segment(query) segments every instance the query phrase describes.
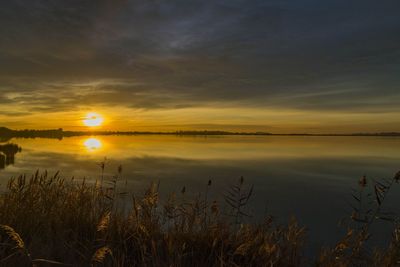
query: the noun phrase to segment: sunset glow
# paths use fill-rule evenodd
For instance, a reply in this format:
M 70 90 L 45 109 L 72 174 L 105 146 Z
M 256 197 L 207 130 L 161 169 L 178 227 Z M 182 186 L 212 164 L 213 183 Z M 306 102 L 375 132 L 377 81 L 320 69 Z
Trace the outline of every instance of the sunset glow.
M 0 18 L 3 26 L 1 50 L 3 61 L 0 78 L 0 121 L 2 126 L 14 129 L 58 129 L 83 131 L 101 126 L 101 130 L 118 131 L 151 131 L 212 130 L 279 133 L 321 133 L 400 132 L 399 84 L 398 65 L 400 58 L 398 51 L 399 35 L 396 31 L 400 22 L 396 0 L 378 4 L 381 13 L 376 14 L 376 2 L 367 2 L 360 6 L 313 0 L 307 5 L 294 1 L 257 1 L 251 4 L 246 1 L 200 2 L 182 4 L 175 1 L 169 2 L 166 8 L 158 2 L 112 1 L 108 4 L 90 1 L 82 6 L 72 1 L 57 1 L 53 4 L 22 0 L 23 4 L 8 1 Z M 32 10 L 27 16 L 19 15 Z

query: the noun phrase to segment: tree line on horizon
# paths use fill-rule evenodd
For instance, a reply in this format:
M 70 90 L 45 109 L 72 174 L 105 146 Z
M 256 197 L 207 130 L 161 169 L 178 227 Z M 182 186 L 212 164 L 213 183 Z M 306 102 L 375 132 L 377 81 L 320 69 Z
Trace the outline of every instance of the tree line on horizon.
M 20 137 L 33 138 L 37 137 L 54 138 L 62 139 L 64 137 L 80 136 L 91 135 L 127 135 L 150 134 L 179 135 L 271 135 L 271 133 L 261 132 L 240 132 L 218 131 L 203 130 L 201 131 L 170 131 L 172 132 L 152 131 L 65 131 L 61 128 L 57 129 L 41 130 L 31 129 L 17 130 L 13 130 L 6 127 L 0 127 L 0 137 Z
M 144 135 L 148 134 L 167 135 L 235 135 L 266 135 L 289 136 L 400 136 L 400 132 L 389 132 L 367 133 L 334 134 L 324 134 L 302 133 L 288 133 L 284 134 L 264 132 L 236 132 L 216 130 L 183 130 L 166 132 L 158 131 L 65 131 L 61 128 L 44 130 L 33 129 L 15 130 L 5 127 L 0 127 L 0 142 L 4 142 L 14 137 L 29 138 L 55 138 L 60 140 L 64 137 L 95 135 Z

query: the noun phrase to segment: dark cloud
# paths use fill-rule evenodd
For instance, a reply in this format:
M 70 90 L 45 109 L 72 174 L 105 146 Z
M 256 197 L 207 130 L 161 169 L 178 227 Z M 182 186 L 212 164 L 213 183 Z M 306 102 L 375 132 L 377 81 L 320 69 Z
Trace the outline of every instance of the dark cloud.
M 0 92 L 4 95 L 17 92 L 22 93 L 14 97 L 0 97 L 0 103 L 29 103 L 32 110 L 47 112 L 67 109 L 84 100 L 103 105 L 113 105 L 149 109 L 174 109 L 199 106 L 276 107 L 314 110 L 397 111 L 400 94 L 398 90 L 400 65 L 400 2 L 389 0 L 384 2 L 331 0 L 281 1 L 196 1 L 155 1 L 83 1 L 18 0 L 3 3 L 0 13 Z

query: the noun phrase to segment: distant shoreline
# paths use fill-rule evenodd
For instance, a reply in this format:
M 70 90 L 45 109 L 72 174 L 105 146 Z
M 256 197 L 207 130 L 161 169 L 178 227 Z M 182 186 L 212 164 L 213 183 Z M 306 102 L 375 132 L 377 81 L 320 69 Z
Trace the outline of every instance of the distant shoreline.
M 84 136 L 105 136 L 116 135 L 123 136 L 146 135 L 164 135 L 187 136 L 333 136 L 357 136 L 362 137 L 366 136 L 389 137 L 395 137 L 400 136 L 400 132 L 363 133 L 337 134 L 305 133 L 285 133 L 251 132 L 241 132 L 219 131 L 210 131 L 206 130 L 202 131 L 184 131 L 162 132 L 140 131 L 64 131 L 63 129 L 39 130 L 14 130 L 4 127 L 0 127 L 0 140 L 4 139 L 19 138 L 52 138 L 61 139 L 65 137 Z

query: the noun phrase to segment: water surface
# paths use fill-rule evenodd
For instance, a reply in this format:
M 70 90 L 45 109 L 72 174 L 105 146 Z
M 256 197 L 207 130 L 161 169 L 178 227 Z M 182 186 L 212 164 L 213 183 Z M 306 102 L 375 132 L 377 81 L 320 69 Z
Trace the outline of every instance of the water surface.
M 162 195 L 175 191 L 179 192 L 184 185 L 188 194 L 204 193 L 209 178 L 213 182 L 211 190 L 213 199 L 221 197 L 229 185 L 236 183 L 242 175 L 247 184 L 255 184 L 254 194 L 248 210 L 259 221 L 267 214 L 271 214 L 282 222 L 295 215 L 301 224 L 306 225 L 309 231 L 308 240 L 310 248 L 314 249 L 324 244 L 332 244 L 345 230 L 337 225 L 339 220 L 350 215 L 351 210 L 348 205 L 351 188 L 357 188 L 358 179 L 363 175 L 373 178 L 392 177 L 394 173 L 400 169 L 400 137 L 326 137 L 294 136 L 184 136 L 140 135 L 136 136 L 102 136 L 65 138 L 61 140 L 53 139 L 11 139 L 7 143 L 18 144 L 18 149 L 13 152 L 4 148 L 6 143 L 1 144 L 4 151 L 0 153 L 0 182 L 3 186 L 8 178 L 22 173 L 31 174 L 36 170 L 47 170 L 51 173 L 59 170 L 64 177 L 86 178 L 90 180 L 99 179 L 101 172 L 98 163 L 107 157 L 105 173 L 108 178 L 116 174 L 119 165 L 123 166 L 122 178 L 128 180 L 128 189 L 133 192 L 142 192 L 151 181 L 159 181 Z M 400 198 L 398 186 L 390 194 L 386 207 L 392 211 L 397 212 Z

